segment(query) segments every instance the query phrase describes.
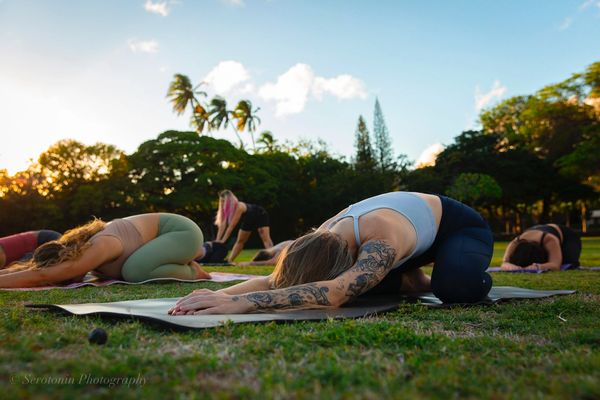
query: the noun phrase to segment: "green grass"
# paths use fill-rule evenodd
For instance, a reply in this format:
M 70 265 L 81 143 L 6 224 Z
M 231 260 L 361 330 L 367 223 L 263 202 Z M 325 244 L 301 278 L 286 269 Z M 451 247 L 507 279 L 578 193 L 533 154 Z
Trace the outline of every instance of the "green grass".
M 134 320 L 108 320 L 95 317 L 76 317 L 22 308 L 25 303 L 71 303 L 112 301 L 185 295 L 196 287 L 221 288 L 221 284 L 162 284 L 29 292 L 0 292 L 0 380 L 3 389 L 2 398 L 233 398 L 285 398 L 302 399 L 325 398 L 440 398 L 569 398 L 592 399 L 600 397 L 600 272 L 570 271 L 544 274 L 493 274 L 495 284 L 544 289 L 577 289 L 576 295 L 495 305 L 448 309 L 432 309 L 416 304 L 404 304 L 396 311 L 379 316 L 356 320 L 234 325 L 230 323 L 215 329 L 188 331 L 170 331 Z M 600 265 L 600 238 L 585 239 L 582 261 L 588 265 Z M 88 345 L 87 334 L 95 327 L 103 327 L 110 335 L 105 346 Z M 91 380 L 143 377 L 143 384 L 130 386 L 86 383 Z M 209 268 L 215 270 L 267 274 L 271 267 L 245 268 Z M 498 243 L 493 264 L 497 266 L 506 243 Z M 252 252 L 245 251 L 242 258 L 247 260 Z

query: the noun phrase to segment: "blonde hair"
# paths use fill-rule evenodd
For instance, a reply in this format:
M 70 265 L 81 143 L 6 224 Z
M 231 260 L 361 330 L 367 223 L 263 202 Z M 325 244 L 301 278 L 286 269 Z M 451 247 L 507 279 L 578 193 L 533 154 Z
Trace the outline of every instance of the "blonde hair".
M 229 224 L 238 206 L 239 201 L 235 195 L 231 191 L 227 189 L 219 192 L 219 204 L 218 209 L 215 220 L 215 225 L 219 226 L 219 227 L 226 223 Z
M 312 282 L 334 279 L 353 265 L 354 260 L 346 242 L 338 235 L 328 231 L 320 230 L 315 230 L 295 240 L 282 251 L 271 277 L 271 285 L 275 288 L 282 288 Z
M 62 262 L 79 258 L 85 249 L 92 244 L 88 241 L 91 237 L 105 228 L 106 223 L 99 219 L 96 219 L 84 225 L 75 228 L 68 231 L 57 240 L 47 242 L 38 247 L 34 252 L 31 260 L 25 263 L 16 263 L 4 270 L 8 273 L 25 270 L 44 268 L 58 264 Z

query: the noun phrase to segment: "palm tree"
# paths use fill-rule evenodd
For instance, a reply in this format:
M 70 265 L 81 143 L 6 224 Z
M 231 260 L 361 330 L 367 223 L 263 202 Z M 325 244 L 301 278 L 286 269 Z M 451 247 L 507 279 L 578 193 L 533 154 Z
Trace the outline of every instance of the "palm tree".
M 197 89 L 205 83 L 203 82 L 193 88 L 190 78 L 182 74 L 175 74 L 173 80 L 169 86 L 166 97 L 168 97 L 172 103 L 173 111 L 179 115 L 184 113 L 189 105 L 192 109 L 193 115 L 192 120 L 198 133 L 201 133 L 206 126 L 206 122 L 201 122 L 202 117 L 196 115 L 196 110 L 204 109 L 196 96 L 201 96 L 206 97 L 207 93 Z
M 271 131 L 263 131 L 260 135 L 257 141 L 260 144 L 262 144 L 261 149 L 265 151 L 263 152 L 270 153 L 271 153 L 275 151 L 278 146 L 277 145 L 273 135 Z
M 211 100 L 209 104 L 209 108 L 208 113 L 211 117 L 210 122 L 210 127 L 218 130 L 222 127 L 226 129 L 231 121 L 230 117 L 234 114 L 232 111 L 227 110 L 227 103 L 225 99 L 219 96 L 214 96 Z M 240 148 L 243 148 L 244 146 L 243 142 L 236 129 L 232 124 L 235 133 L 240 143 Z
M 190 125 L 194 127 L 197 132 L 200 133 L 206 128 L 208 132 L 211 130 L 210 119 L 210 115 L 204 106 L 198 103 L 194 108 L 191 120 Z
M 256 148 L 253 132 L 256 130 L 257 124 L 260 124 L 261 120 L 256 114 L 261 108 L 252 109 L 252 103 L 248 100 L 240 100 L 233 111 L 232 116 L 236 121 L 236 129 L 240 132 L 246 129 L 250 132 L 252 140 L 254 151 Z

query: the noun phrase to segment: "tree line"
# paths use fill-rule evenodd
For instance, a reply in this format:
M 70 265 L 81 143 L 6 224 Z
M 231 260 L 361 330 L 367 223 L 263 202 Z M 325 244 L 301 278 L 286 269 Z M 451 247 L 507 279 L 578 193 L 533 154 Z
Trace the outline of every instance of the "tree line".
M 191 107 L 193 132 L 167 131 L 141 144 L 133 154 L 126 154 L 114 146 L 102 143 L 88 145 L 72 140 L 63 140 L 51 146 L 28 168 L 13 175 L 0 169 L 0 235 L 41 228 L 64 230 L 84 222 L 94 216 L 107 220 L 138 213 L 163 211 L 183 214 L 196 220 L 209 238 L 215 233 L 212 223 L 217 205 L 217 193 L 224 188 L 232 189 L 242 200 L 263 205 L 270 213 L 275 241 L 292 238 L 307 231 L 349 204 L 370 196 L 392 190 L 405 190 L 444 194 L 458 199 L 478 209 L 486 217 L 495 233 L 516 233 L 536 222 L 560 222 L 584 231 L 588 210 L 600 207 L 600 66 L 600 61 L 560 83 L 547 86 L 532 95 L 511 97 L 480 114 L 481 128 L 460 133 L 438 156 L 434 166 L 415 169 L 405 155 L 394 155 L 389 134 L 379 100 L 374 105 L 372 136 L 364 117 L 359 117 L 354 135 L 355 153 L 349 160 L 332 154 L 324 144 L 317 142 L 279 143 L 271 132 L 263 132 L 250 150 L 227 141 L 202 134 L 205 129 L 217 129 L 231 122 L 236 130 L 254 132 L 259 121 L 251 103 L 241 100 L 234 110 L 229 110 L 215 97 L 206 105 L 197 100 L 197 91 L 184 75 L 176 75 L 169 91 L 174 110 L 182 113 Z M 187 96 L 186 102 L 175 100 L 183 93 Z M 204 126 L 198 116 L 204 112 Z

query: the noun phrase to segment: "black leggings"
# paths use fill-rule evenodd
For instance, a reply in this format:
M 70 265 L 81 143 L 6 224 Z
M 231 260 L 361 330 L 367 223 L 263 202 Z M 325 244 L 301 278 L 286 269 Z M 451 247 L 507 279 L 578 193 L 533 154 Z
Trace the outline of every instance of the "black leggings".
M 486 297 L 492 287 L 492 277 L 486 272 L 493 254 L 493 238 L 490 228 L 480 215 L 473 209 L 453 199 L 443 196 L 439 196 L 442 204 L 442 216 L 436 237 L 431 247 L 424 253 L 407 261 L 399 267 L 389 272 L 387 276 L 376 286 L 368 292 L 369 294 L 390 293 L 398 293 L 401 285 L 401 273 L 412 270 L 434 262 L 434 266 L 431 278 L 432 293 L 445 303 L 472 303 L 480 301 Z

